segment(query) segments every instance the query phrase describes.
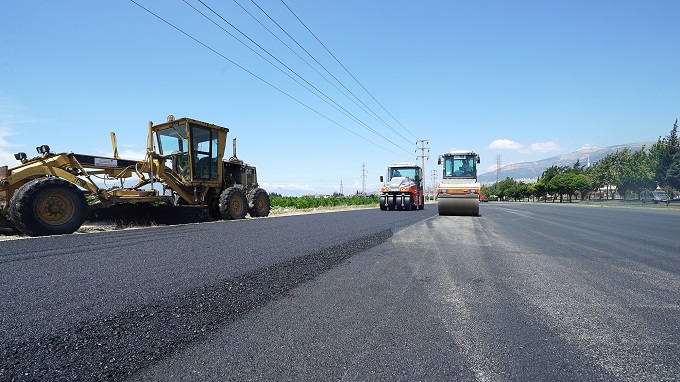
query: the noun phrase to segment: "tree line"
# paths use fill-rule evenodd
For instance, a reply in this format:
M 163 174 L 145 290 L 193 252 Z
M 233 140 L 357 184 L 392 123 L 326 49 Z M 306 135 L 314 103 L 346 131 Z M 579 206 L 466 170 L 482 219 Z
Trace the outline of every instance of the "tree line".
M 637 151 L 631 152 L 628 148 L 609 154 L 591 166 L 582 165 L 578 159 L 573 166 L 552 166 L 546 169 L 535 183 L 526 183 L 509 178 L 489 186 L 483 186 L 481 192 L 489 197 L 494 196 L 501 200 L 526 200 L 540 198 L 547 200 L 549 195 L 558 198 L 562 202 L 566 197 L 570 202 L 573 197 L 610 199 L 615 191 L 623 197 L 632 194 L 639 198 L 643 192 L 660 188 L 668 192 L 671 196 L 680 189 L 680 143 L 677 136 L 678 124 L 677 118 L 668 136 L 659 138 L 648 150 L 644 147 Z

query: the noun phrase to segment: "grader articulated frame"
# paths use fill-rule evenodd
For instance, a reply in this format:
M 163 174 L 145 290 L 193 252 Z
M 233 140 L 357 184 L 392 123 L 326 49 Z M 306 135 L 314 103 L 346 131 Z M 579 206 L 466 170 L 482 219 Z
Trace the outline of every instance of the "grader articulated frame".
M 106 157 L 69 153 L 52 153 L 47 145 L 37 146 L 38 156 L 30 159 L 25 153 L 16 153 L 14 157 L 22 163 L 16 167 L 0 166 L 0 220 L 30 236 L 37 236 L 74 233 L 85 221 L 89 208 L 104 208 L 123 203 L 166 204 L 176 206 L 204 206 L 213 219 L 242 219 L 249 213 L 254 217 L 268 216 L 270 207 L 269 195 L 257 183 L 256 168 L 246 164 L 237 158 L 235 140 L 233 157 L 224 159 L 228 129 L 189 118 L 175 119 L 170 115 L 167 122 L 157 125 L 149 121 L 146 157 L 140 161 L 121 159 L 118 155 L 115 134 L 111 133 L 113 157 Z M 124 180 L 137 176 L 139 182 L 130 188 L 124 187 Z M 120 182 L 117 186 L 106 187 L 106 182 Z

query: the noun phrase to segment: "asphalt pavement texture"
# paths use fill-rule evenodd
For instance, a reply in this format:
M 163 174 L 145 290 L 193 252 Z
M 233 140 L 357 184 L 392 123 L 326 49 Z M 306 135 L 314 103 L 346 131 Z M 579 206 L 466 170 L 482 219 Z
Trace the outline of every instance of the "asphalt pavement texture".
M 249 311 L 281 297 L 291 289 L 336 266 L 357 253 L 383 242 L 392 235 L 392 229 L 411 224 L 421 219 L 426 212 L 422 211 L 390 218 L 384 215 L 379 220 L 363 218 L 375 212 L 366 210 L 235 221 L 216 222 L 53 237 L 33 238 L 3 242 L 0 252 L 1 276 L 0 302 L 3 334 L 0 369 L 0 380 L 61 380 L 70 381 L 119 380 L 193 343 L 206 340 L 217 329 Z
M 678 211 L 520 203 L 484 203 L 479 217 L 439 216 L 431 205 L 424 211 L 383 212 L 371 210 L 188 225 L 13 241 L 0 247 L 0 328 L 2 333 L 0 380 L 268 381 L 272 380 L 415 381 L 513 381 L 517 380 L 674 381 L 680 373 L 680 252 Z

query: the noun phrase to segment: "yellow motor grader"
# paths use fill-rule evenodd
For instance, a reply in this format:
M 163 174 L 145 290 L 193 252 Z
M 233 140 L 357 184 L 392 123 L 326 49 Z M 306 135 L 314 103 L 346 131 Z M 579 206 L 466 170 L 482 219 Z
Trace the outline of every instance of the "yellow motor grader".
M 115 134 L 111 133 L 113 158 L 70 153 L 52 153 L 47 145 L 37 146 L 38 156 L 30 159 L 22 151 L 14 156 L 22 163 L 16 167 L 0 166 L 0 222 L 13 227 L 30 236 L 39 236 L 74 233 L 83 224 L 90 209 L 105 208 L 124 203 L 141 204 L 165 204 L 173 206 L 204 206 L 212 219 L 243 219 L 248 213 L 253 217 L 268 216 L 270 209 L 269 194 L 257 184 L 256 168 L 236 158 L 236 142 L 233 140 L 233 157 L 223 158 L 229 129 L 189 118 L 176 119 L 169 115 L 167 122 L 157 125 L 149 121 L 146 157 L 141 161 L 119 159 Z M 139 182 L 130 188 L 124 187 L 124 180 L 137 177 Z M 107 183 L 116 183 L 108 188 Z

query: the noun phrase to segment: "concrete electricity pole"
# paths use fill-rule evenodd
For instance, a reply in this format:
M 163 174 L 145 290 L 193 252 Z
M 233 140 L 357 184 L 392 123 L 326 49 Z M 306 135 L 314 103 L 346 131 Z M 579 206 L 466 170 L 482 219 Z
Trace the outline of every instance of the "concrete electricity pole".
M 434 200 L 435 192 L 436 194 L 437 180 L 437 171 L 438 170 L 434 169 L 432 171 L 432 185 L 431 192 L 432 196 L 431 200 Z
M 496 155 L 496 182 L 497 184 L 500 180 L 501 174 L 501 154 L 497 154 L 499 155 Z
M 422 162 L 422 164 L 421 168 L 422 174 L 421 176 L 424 178 L 426 173 L 425 172 L 425 164 L 424 166 L 425 159 L 429 159 L 429 147 L 424 146 L 427 145 L 429 141 L 427 140 L 418 140 L 417 139 L 416 144 L 420 143 L 421 147 L 417 148 L 415 151 L 421 150 L 421 155 L 416 156 L 416 158 L 421 158 Z M 422 179 L 423 185 L 423 189 L 425 189 L 425 183 L 424 179 Z M 427 151 L 427 155 L 426 156 L 425 151 Z

